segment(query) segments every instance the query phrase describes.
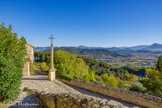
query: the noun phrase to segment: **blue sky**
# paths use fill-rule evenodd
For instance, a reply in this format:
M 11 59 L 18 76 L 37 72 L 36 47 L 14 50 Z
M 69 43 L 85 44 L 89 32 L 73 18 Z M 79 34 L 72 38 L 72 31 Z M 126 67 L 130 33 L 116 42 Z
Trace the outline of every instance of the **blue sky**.
M 29 43 L 35 46 L 50 46 L 50 41 L 48 38 L 52 33 L 56 39 L 54 42 L 54 46 L 76 46 L 80 45 L 93 46 L 103 47 L 122 46 L 147 45 L 154 43 L 158 43 L 162 44 L 162 0 L 0 0 L 0 22 L 5 22 L 6 27 L 7 26 L 12 23 L 13 31 L 17 33 L 19 37 L 24 36 Z

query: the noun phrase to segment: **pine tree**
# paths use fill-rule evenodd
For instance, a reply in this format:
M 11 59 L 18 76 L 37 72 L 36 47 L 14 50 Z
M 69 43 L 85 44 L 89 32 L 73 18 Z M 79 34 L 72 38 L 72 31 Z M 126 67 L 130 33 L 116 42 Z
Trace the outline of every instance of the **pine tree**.
M 162 61 L 161 57 L 159 57 L 157 62 L 156 67 L 161 73 L 162 71 Z

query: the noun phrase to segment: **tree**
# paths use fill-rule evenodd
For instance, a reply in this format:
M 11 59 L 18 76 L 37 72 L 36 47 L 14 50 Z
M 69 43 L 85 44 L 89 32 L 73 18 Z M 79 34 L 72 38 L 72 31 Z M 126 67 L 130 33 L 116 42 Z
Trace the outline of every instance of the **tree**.
M 161 57 L 159 57 L 157 62 L 156 67 L 161 73 L 162 71 L 162 61 Z
M 131 77 L 132 80 L 138 80 L 138 77 L 137 76 L 132 74 Z
M 125 79 L 127 80 L 131 80 L 131 75 L 128 73 L 125 74 Z
M 132 74 L 130 74 L 127 72 L 124 77 L 125 80 L 138 80 L 138 77 L 136 75 Z
M 17 34 L 12 32 L 12 28 L 10 24 L 8 29 L 4 25 L 4 23 L 3 22 L 1 26 L 0 24 L 0 99 L 4 100 L 5 99 L 12 99 L 10 100 L 16 99 L 20 92 L 20 86 L 22 77 L 22 73 L 24 65 L 26 52 L 25 44 L 26 44 L 25 38 L 18 39 L 17 36 Z
M 95 72 L 91 71 L 89 71 L 89 81 L 92 82 L 96 81 Z
M 123 86 L 123 82 L 118 78 L 112 75 L 108 76 L 109 75 L 105 74 L 101 76 L 103 83 L 104 84 L 107 86 L 118 87 L 122 87 Z
M 60 51 L 57 51 L 54 55 L 54 63 L 55 63 L 54 65 L 57 70 L 56 74 L 56 78 L 57 77 L 69 80 L 74 79 L 78 79 L 86 81 L 91 81 L 95 80 L 94 78 L 94 74 L 91 72 L 90 71 L 88 64 L 87 66 L 86 64 L 82 58 L 78 58 L 77 55 L 69 53 L 70 52 L 67 52 L 59 50 Z
M 49 68 L 45 62 L 42 62 L 40 65 L 40 67 L 41 71 L 45 72 L 46 70 L 47 72 Z
M 123 69 L 119 67 L 111 67 L 113 66 L 106 64 L 108 63 L 104 63 L 93 59 L 85 58 L 87 57 L 78 56 L 78 57 L 83 59 L 90 68 L 90 69 L 96 73 L 96 74 L 100 75 L 100 76 L 104 74 L 109 74 L 107 75 L 114 74 L 112 75 L 117 76 L 121 78 L 122 80 L 125 74 L 126 72 L 127 74 L 127 70 L 125 69 Z
M 144 86 L 146 87 L 149 92 L 153 92 L 154 95 L 158 96 L 162 96 L 162 76 L 161 72 L 160 72 L 157 70 L 153 68 L 153 70 L 151 67 L 150 69 L 146 69 L 146 79 L 145 79 L 142 81 Z

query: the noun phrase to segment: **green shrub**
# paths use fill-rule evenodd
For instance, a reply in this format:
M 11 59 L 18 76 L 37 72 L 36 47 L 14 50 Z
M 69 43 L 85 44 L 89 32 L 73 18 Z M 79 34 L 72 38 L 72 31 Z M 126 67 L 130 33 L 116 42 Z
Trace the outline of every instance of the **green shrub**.
M 3 22 L 1 26 L 0 24 L 0 99 L 5 100 L 12 100 L 16 98 L 19 94 L 20 90 L 20 86 L 22 77 L 22 73 L 24 65 L 25 60 L 25 56 L 26 52 L 25 45 L 26 42 L 24 38 L 20 38 L 22 39 L 20 41 L 17 37 L 17 35 L 18 34 L 10 32 L 12 31 L 11 25 L 10 24 L 9 28 L 4 27 L 4 23 Z
M 34 75 L 36 70 L 36 66 L 35 63 L 30 62 L 30 75 Z
M 42 62 L 40 65 L 41 72 L 42 70 L 44 72 L 49 70 L 49 68 L 45 62 Z
M 148 68 L 147 70 L 146 68 L 146 78 L 140 81 L 143 83 L 144 87 L 146 87 L 148 92 L 152 94 L 152 95 L 156 95 L 157 96 L 162 97 L 162 72 L 156 69 L 152 68 Z
M 136 91 L 139 92 L 146 92 L 146 88 L 139 82 L 136 82 L 132 84 L 130 90 Z
M 123 87 L 129 90 L 131 87 L 132 86 L 128 84 L 124 84 Z
M 101 83 L 102 84 L 103 84 L 107 86 L 117 87 L 122 88 L 123 86 L 123 81 L 121 81 L 119 77 L 115 77 L 114 75 L 110 75 L 104 74 L 100 77 L 102 78 Z

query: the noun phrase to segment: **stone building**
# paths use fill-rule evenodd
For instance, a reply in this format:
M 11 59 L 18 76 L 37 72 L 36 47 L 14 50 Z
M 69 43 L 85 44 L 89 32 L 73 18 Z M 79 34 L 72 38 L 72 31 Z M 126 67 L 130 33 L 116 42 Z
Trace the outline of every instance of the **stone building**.
M 28 76 L 30 76 L 31 72 L 30 73 L 31 69 L 31 64 L 35 63 L 34 62 L 34 46 L 29 44 L 26 44 L 26 46 L 27 54 L 25 58 L 26 58 L 26 62 L 25 62 L 23 71 L 23 75 Z

